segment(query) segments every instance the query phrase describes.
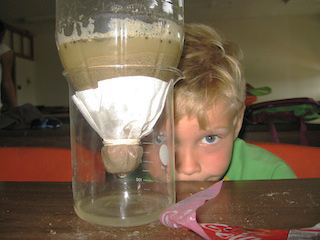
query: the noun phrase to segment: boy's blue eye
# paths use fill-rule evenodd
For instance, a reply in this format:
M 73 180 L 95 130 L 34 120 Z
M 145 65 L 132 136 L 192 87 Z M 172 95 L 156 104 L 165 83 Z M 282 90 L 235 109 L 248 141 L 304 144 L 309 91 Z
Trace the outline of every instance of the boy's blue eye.
M 218 137 L 214 135 L 209 135 L 205 137 L 200 141 L 203 143 L 207 144 L 211 144 L 215 143 L 218 139 Z

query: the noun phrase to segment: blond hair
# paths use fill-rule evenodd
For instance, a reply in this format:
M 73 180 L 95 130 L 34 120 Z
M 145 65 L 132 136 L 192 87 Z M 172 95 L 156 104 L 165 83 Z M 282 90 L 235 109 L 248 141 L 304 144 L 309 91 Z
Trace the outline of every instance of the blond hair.
M 209 26 L 201 24 L 187 24 L 185 27 L 185 43 L 181 59 L 178 68 L 183 72 L 185 79 L 179 81 L 175 87 L 175 120 L 177 124 L 183 117 L 197 117 L 201 128 L 205 128 L 206 125 L 207 111 L 211 109 L 217 101 L 226 100 L 230 104 L 230 108 L 235 114 L 243 108 L 245 99 L 245 82 L 242 77 L 240 61 L 241 51 L 233 44 L 224 40 L 222 36 Z

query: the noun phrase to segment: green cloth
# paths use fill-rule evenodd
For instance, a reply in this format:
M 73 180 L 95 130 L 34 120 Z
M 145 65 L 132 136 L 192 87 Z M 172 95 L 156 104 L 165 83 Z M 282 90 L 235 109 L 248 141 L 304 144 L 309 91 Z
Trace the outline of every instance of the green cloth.
M 320 110 L 318 106 L 316 106 L 309 104 L 302 104 L 300 105 L 287 106 L 275 107 L 268 107 L 257 110 L 256 109 L 253 113 L 254 115 L 258 114 L 262 112 L 269 113 L 277 113 L 281 112 L 284 113 L 289 112 L 293 112 L 294 116 L 298 117 L 302 117 L 307 121 L 309 121 L 320 118 Z M 275 117 L 274 122 L 289 122 L 281 119 L 276 119 Z M 290 122 L 291 120 L 288 121 Z
M 266 150 L 255 145 L 249 144 L 239 138 L 235 140 L 233 150 L 231 163 L 225 177 L 226 180 L 256 180 L 279 179 L 289 179 L 296 178 L 296 176 L 289 166 L 281 159 Z

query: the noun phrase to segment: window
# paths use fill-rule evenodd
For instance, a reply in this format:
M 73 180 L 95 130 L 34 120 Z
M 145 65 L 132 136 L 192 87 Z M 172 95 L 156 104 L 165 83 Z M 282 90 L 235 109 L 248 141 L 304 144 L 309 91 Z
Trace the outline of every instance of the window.
M 6 24 L 6 32 L 4 42 L 5 43 L 12 49 L 16 56 L 32 60 L 34 59 L 33 38 L 32 34 L 31 34 L 27 31 L 19 29 L 10 25 Z

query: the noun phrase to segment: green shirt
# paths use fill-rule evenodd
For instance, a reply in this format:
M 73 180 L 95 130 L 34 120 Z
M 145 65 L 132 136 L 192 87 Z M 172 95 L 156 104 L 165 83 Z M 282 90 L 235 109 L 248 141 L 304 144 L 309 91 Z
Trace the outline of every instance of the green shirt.
M 231 163 L 225 177 L 226 180 L 256 180 L 279 179 L 285 179 L 296 178 L 296 176 L 289 166 L 281 159 L 266 150 L 255 145 L 249 144 L 239 138 L 235 140 L 233 150 Z

